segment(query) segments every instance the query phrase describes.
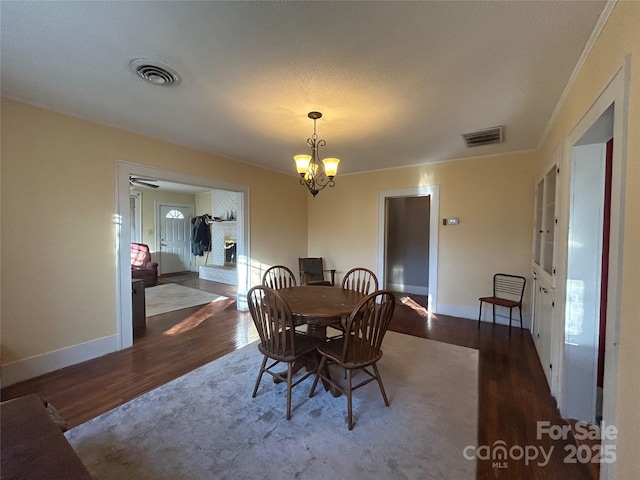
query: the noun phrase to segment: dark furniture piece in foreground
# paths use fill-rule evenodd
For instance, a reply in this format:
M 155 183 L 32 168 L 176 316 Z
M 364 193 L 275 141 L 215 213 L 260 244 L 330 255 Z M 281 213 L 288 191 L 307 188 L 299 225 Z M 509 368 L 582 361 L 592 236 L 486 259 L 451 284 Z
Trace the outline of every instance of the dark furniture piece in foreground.
M 523 297 L 526 281 L 525 277 L 508 274 L 499 273 L 494 275 L 493 280 L 493 296 L 479 298 L 480 304 L 478 323 L 478 328 L 480 325 L 483 302 L 492 304 L 493 310 L 493 322 L 495 325 L 496 309 L 496 305 L 509 308 L 509 329 L 511 329 L 513 308 L 518 307 L 519 311 L 519 315 L 520 327 L 522 327 L 522 305 Z
M 33 393 L 22 397 L 4 402 L 0 405 L 1 423 L 1 479 L 6 480 L 42 480 L 47 479 L 90 480 L 91 476 L 63 434 L 60 428 L 52 419 L 42 399 Z
M 315 389 L 320 378 L 342 393 L 347 396 L 348 424 L 349 430 L 353 430 L 352 395 L 353 391 L 376 379 L 386 407 L 389 403 L 377 367 L 377 363 L 382 357 L 381 345 L 391 320 L 395 306 L 395 297 L 390 291 L 380 290 L 369 295 L 356 307 L 347 320 L 344 331 L 344 336 L 327 342 L 319 346 L 318 350 L 322 357 L 309 397 L 313 396 Z M 328 363 L 333 363 L 344 369 L 346 373 L 346 384 L 344 388 L 337 384 L 330 376 L 326 375 Z M 360 370 L 368 376 L 357 385 L 352 386 L 352 375 L 354 370 Z M 368 369 L 369 365 L 373 372 Z
M 309 354 L 315 351 L 319 343 L 317 338 L 296 332 L 291 310 L 283 298 L 273 289 L 261 285 L 251 288 L 247 295 L 247 299 L 251 315 L 261 340 L 258 348 L 264 357 L 253 392 L 252 397 L 256 397 L 263 373 L 268 373 L 278 381 L 285 381 L 287 385 L 287 420 L 291 419 L 291 394 L 292 388 L 313 374 L 316 370 L 310 370 L 293 384 L 292 380 L 294 363 Z M 282 362 L 288 365 L 286 374 L 274 372 L 272 368 Z M 269 366 L 265 366 L 269 360 L 272 362 Z
M 324 261 L 322 257 L 311 257 L 307 258 L 299 258 L 300 284 L 312 286 L 320 285 L 329 286 L 334 286 L 335 282 L 335 269 L 324 269 Z M 325 279 L 325 272 L 330 273 L 330 280 Z
M 140 279 L 144 281 L 144 286 L 146 287 L 155 286 L 158 281 L 158 263 L 152 261 L 148 245 L 140 243 L 131 243 L 130 251 L 131 263 L 131 273 L 132 279 Z
M 146 316 L 145 293 L 144 281 L 140 279 L 132 279 L 132 324 L 134 332 L 146 328 Z

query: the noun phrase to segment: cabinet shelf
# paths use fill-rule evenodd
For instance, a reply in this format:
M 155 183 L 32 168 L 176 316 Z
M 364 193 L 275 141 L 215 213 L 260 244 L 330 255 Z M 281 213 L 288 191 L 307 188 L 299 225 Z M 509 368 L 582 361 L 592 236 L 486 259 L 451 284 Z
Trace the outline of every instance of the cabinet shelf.
M 551 280 L 553 276 L 555 259 L 555 238 L 556 234 L 555 230 L 556 222 L 556 191 L 557 167 L 555 163 L 547 169 L 536 184 L 535 195 L 533 252 L 533 264 L 541 270 L 539 273 L 548 275 Z

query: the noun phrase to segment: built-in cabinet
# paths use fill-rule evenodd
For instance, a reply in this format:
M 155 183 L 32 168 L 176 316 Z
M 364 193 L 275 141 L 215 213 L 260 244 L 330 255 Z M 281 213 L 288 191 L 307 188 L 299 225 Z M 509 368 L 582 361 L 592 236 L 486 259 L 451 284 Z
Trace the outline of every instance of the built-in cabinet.
M 551 386 L 552 378 L 553 365 L 552 358 L 552 327 L 555 317 L 555 289 L 549 284 L 534 270 L 533 273 L 533 284 L 532 299 L 533 311 L 532 334 L 534 341 L 547 381 Z
M 550 387 L 552 383 L 554 351 L 553 353 L 552 333 L 555 317 L 556 240 L 557 214 L 557 189 L 559 170 L 559 153 L 555 152 L 551 160 L 543 170 L 536 180 L 534 207 L 533 246 L 532 263 L 532 336 L 545 374 Z

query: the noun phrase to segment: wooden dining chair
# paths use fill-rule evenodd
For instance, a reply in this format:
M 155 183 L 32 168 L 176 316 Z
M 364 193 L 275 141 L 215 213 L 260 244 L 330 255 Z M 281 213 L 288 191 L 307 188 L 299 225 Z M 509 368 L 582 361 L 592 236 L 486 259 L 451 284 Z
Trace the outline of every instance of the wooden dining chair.
M 335 269 L 324 269 L 324 261 L 322 257 L 309 257 L 305 258 L 299 258 L 300 285 L 317 285 L 334 286 L 335 282 Z M 328 272 L 330 276 L 330 280 L 325 279 L 325 272 Z
M 357 267 L 348 271 L 343 278 L 341 285 L 343 289 L 356 291 L 365 295 L 378 290 L 378 281 L 376 275 L 371 270 L 361 267 Z M 330 337 L 330 339 L 338 338 L 340 336 L 344 333 L 344 326 L 348 316 L 342 318 L 341 325 L 334 325 L 331 327 L 341 332 L 340 334 Z
M 480 304 L 478 323 L 478 328 L 480 325 L 483 302 L 492 304 L 493 323 L 495 324 L 496 314 L 496 305 L 507 308 L 509 308 L 509 332 L 511 329 L 513 308 L 518 308 L 519 314 L 520 327 L 522 328 L 522 304 L 526 281 L 524 277 L 515 275 L 500 273 L 496 273 L 493 278 L 493 295 L 489 297 L 483 297 L 479 298 Z
M 348 423 L 349 430 L 353 430 L 352 397 L 353 391 L 376 380 L 382 395 L 385 405 L 389 407 L 389 402 L 384 389 L 377 365 L 383 354 L 381 348 L 382 342 L 391 320 L 395 306 L 395 296 L 388 290 L 379 290 L 368 295 L 354 310 L 347 321 L 345 332 L 343 337 L 321 344 L 318 348 L 321 359 L 309 396 L 313 396 L 318 382 L 321 378 L 335 389 L 347 397 Z M 327 364 L 335 364 L 345 369 L 346 373 L 346 384 L 344 388 L 328 375 Z M 360 370 L 367 374 L 367 378 L 355 386 L 352 385 L 352 375 L 355 370 Z M 367 368 L 371 367 L 372 371 Z
M 342 288 L 345 289 L 357 291 L 366 295 L 374 291 L 378 291 L 378 281 L 376 275 L 371 270 L 361 267 L 357 267 L 348 271 L 343 278 L 342 283 Z
M 262 280 L 263 285 L 276 290 L 283 288 L 296 287 L 297 285 L 296 279 L 294 273 L 287 267 L 283 265 L 277 265 L 271 267 L 265 271 Z
M 298 360 L 314 351 L 319 344 L 319 340 L 313 337 L 297 333 L 295 330 L 290 307 L 275 290 L 261 285 L 251 288 L 247 295 L 249 309 L 260 338 L 259 350 L 264 356 L 253 392 L 252 397 L 256 397 L 263 373 L 270 373 L 277 381 L 286 382 L 287 386 L 287 420 L 291 419 L 291 389 L 317 371 L 313 368 L 293 383 L 293 364 Z M 285 376 L 272 370 L 279 363 L 286 363 L 288 368 Z M 267 366 L 268 360 L 272 360 L 271 364 Z

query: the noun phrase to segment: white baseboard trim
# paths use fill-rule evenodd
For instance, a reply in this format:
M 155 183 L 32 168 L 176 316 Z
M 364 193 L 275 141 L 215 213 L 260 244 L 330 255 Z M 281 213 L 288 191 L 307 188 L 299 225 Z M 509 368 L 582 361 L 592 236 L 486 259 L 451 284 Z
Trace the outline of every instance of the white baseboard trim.
M 402 284 L 396 284 L 387 282 L 386 289 L 396 292 L 400 292 L 419 295 L 428 295 L 429 291 L 428 287 L 419 286 Z
M 479 305 L 475 307 L 455 305 L 450 305 L 439 303 L 436 312 L 441 314 L 474 320 L 478 321 Z M 483 305 L 483 309 L 481 321 L 486 322 L 492 322 L 491 305 Z M 531 324 L 530 319 L 530 315 L 523 313 L 523 327 L 529 330 Z M 506 318 L 496 315 L 496 324 L 504 325 L 508 326 L 509 322 L 508 317 Z M 514 309 L 512 326 L 520 327 L 518 310 Z M 504 313 L 497 310 L 498 314 L 503 315 Z M 508 315 L 508 309 L 507 308 L 506 313 Z
M 112 335 L 61 349 L 3 365 L 0 370 L 2 388 L 47 373 L 108 354 L 118 350 L 119 346 L 118 335 Z

